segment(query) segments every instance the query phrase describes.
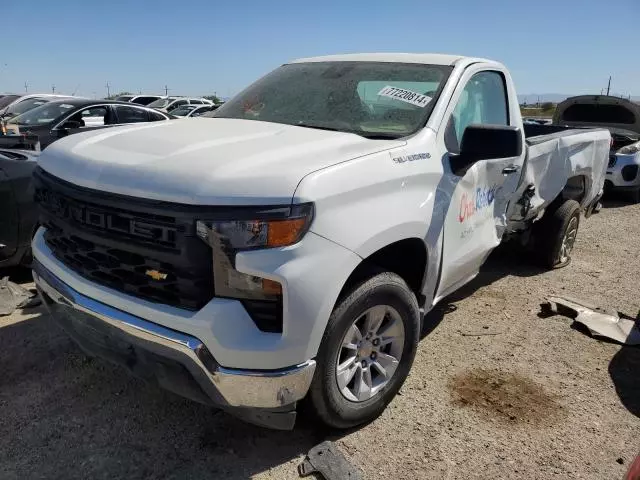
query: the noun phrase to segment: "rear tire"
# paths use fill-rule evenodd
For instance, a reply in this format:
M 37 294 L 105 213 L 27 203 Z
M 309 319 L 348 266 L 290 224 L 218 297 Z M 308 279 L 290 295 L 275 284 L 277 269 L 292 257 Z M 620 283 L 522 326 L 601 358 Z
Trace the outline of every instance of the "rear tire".
M 544 216 L 538 224 L 536 230 L 536 247 L 538 251 L 542 265 L 551 269 L 560 268 L 568 265 L 571 259 L 570 255 L 576 239 L 580 221 L 580 206 L 578 202 L 574 200 L 566 200 L 558 207 L 552 210 L 546 212 Z
M 330 318 L 316 359 L 317 365 L 307 400 L 310 404 L 311 409 L 322 423 L 331 428 L 346 429 L 371 421 L 381 414 L 398 392 L 408 375 L 414 359 L 419 339 L 420 313 L 416 297 L 403 279 L 394 273 L 384 272 L 375 275 L 354 286 L 346 296 L 339 300 Z
M 640 187 L 639 189 L 633 190 L 628 193 L 628 197 L 631 203 L 634 204 L 640 203 Z

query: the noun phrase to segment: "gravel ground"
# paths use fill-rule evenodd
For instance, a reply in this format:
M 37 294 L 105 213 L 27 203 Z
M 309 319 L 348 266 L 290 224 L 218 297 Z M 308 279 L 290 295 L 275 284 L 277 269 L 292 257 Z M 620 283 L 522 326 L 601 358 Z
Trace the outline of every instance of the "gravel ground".
M 326 438 L 336 441 L 346 456 L 363 470 L 365 478 L 450 479 L 501 478 L 527 479 L 568 478 L 601 479 L 621 478 L 640 445 L 640 350 L 600 341 L 571 326 L 571 320 L 561 317 L 539 318 L 539 304 L 550 293 L 570 295 L 635 316 L 640 307 L 638 239 L 640 235 L 640 205 L 631 206 L 609 200 L 601 213 L 583 222 L 570 267 L 543 273 L 507 251 L 496 251 L 479 277 L 427 316 L 431 331 L 421 342 L 412 372 L 398 397 L 378 420 L 360 429 L 338 436 L 327 436 L 304 421 L 292 432 L 276 432 L 250 426 L 212 409 L 187 401 L 130 377 L 117 367 L 85 358 L 40 308 L 0 317 L 0 478 L 228 478 L 297 479 L 296 466 L 309 448 Z M 11 271 L 14 280 L 28 283 L 28 272 Z

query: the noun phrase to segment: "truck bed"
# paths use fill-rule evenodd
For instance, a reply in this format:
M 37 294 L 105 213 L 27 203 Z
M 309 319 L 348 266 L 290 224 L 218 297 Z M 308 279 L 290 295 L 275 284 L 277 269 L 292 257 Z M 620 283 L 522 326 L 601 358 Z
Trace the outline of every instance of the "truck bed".
M 590 207 L 600 194 L 604 183 L 608 160 L 611 137 L 608 129 L 590 129 L 569 127 L 558 125 L 524 125 L 527 153 L 516 197 L 520 200 L 511 203 L 507 212 L 508 224 L 507 230 L 511 232 L 527 229 L 527 223 L 538 217 L 546 207 L 561 194 L 565 198 L 576 199 L 584 209 Z
M 530 141 L 537 144 L 538 138 L 536 137 L 541 137 L 561 133 L 565 133 L 574 130 L 586 130 L 574 127 L 570 127 L 562 125 L 555 125 L 529 124 L 523 124 L 525 136 L 528 144 Z

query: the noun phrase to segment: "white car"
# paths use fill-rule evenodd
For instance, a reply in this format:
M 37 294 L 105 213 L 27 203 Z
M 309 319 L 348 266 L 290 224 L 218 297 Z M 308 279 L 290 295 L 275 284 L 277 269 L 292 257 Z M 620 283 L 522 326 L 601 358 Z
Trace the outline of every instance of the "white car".
M 170 114 L 174 109 L 184 105 L 213 105 L 212 101 L 202 98 L 180 97 L 164 97 L 148 104 L 147 106 Z
M 202 116 L 206 113 L 214 111 L 220 106 L 218 105 L 202 105 L 190 104 L 188 105 L 183 105 L 172 110 L 171 115 L 185 118 Z
M 114 98 L 115 101 L 119 101 L 133 103 L 146 106 L 155 101 L 164 98 L 163 96 L 159 95 L 145 95 L 139 94 L 141 95 L 121 95 Z
M 374 419 L 392 401 L 410 371 L 419 341 L 423 313 L 476 276 L 489 253 L 505 238 L 530 239 L 534 254 L 548 269 L 568 265 L 582 213 L 588 215 L 601 197 L 611 134 L 606 130 L 575 130 L 536 125 L 541 134 L 531 136 L 523 126 L 514 85 L 505 66 L 493 61 L 446 54 L 344 54 L 298 60 L 259 80 L 217 110 L 215 117 L 157 123 L 75 135 L 55 142 L 41 154 L 33 180 L 43 222 L 33 240 L 34 280 L 54 318 L 87 350 L 122 365 L 183 396 L 219 406 L 253 423 L 284 429 L 294 426 L 297 402 L 304 399 L 326 425 L 346 429 Z
M 39 106 L 51 101 L 62 100 L 70 98 L 83 98 L 81 97 L 75 97 L 68 95 L 46 94 L 30 94 L 26 95 L 23 95 L 16 98 L 10 103 L 7 104 L 4 108 L 0 109 L 0 116 L 4 117 L 5 119 L 17 116 Z
M 607 189 L 627 192 L 634 202 L 640 202 L 640 104 L 631 101 L 623 98 L 603 95 L 585 95 L 567 99 L 558 105 L 554 117 L 554 123 L 564 125 L 584 127 L 599 127 L 608 128 L 611 132 L 612 140 L 605 185 Z

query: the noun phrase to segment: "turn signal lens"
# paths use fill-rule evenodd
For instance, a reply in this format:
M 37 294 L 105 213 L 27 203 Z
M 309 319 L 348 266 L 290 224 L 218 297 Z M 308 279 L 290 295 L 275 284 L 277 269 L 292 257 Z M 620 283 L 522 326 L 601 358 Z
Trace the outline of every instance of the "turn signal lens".
M 281 284 L 275 281 L 267 279 L 262 279 L 262 290 L 265 295 L 276 295 L 278 296 L 282 295 L 282 288 Z
M 268 227 L 267 247 L 279 247 L 294 244 L 302 237 L 306 224 L 306 218 L 297 218 L 295 219 L 269 222 Z

